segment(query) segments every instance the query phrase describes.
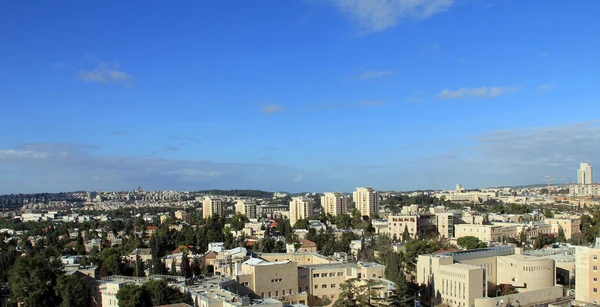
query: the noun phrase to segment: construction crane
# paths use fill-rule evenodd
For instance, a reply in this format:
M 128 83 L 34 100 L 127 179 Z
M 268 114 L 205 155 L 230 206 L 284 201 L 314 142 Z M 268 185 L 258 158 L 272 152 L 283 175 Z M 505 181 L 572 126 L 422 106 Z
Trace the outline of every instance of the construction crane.
M 550 190 L 551 188 L 552 177 L 549 175 L 544 178 L 547 180 L 547 194 L 548 200 L 550 200 L 551 192 Z M 564 182 L 567 180 L 563 179 L 556 179 L 553 181 L 558 182 Z

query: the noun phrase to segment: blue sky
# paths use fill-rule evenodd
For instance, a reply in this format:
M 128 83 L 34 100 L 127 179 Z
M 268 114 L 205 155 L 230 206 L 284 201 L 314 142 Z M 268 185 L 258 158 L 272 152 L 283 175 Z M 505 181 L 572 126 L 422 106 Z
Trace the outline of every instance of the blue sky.
M 146 189 L 194 190 L 212 188 L 249 188 L 289 191 L 350 191 L 357 186 L 371 186 L 380 190 L 441 189 L 460 183 L 469 188 L 499 185 L 543 183 L 548 174 L 558 182 L 573 182 L 580 161 L 600 161 L 600 131 L 597 86 L 600 67 L 600 40 L 594 39 L 600 26 L 596 13 L 600 8 L 598 1 L 340 0 L 264 1 L 122 1 L 44 2 L 0 1 L 0 99 L 2 115 L 0 141 L 0 193 L 83 190 L 126 190 L 141 185 Z

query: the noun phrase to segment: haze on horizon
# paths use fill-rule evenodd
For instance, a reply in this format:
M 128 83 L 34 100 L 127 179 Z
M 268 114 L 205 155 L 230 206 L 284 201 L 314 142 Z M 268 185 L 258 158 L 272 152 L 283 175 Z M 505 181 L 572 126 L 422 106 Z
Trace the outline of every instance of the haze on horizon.
M 252 189 L 279 191 L 350 191 L 359 186 L 371 186 L 379 190 L 453 189 L 457 182 L 468 188 L 544 183 L 548 174 L 559 183 L 575 182 L 580 161 L 600 162 L 600 130 L 596 87 L 600 61 L 600 41 L 594 38 L 600 25 L 598 1 L 346 0 L 241 1 L 233 7 L 222 1 L 140 2 L 107 1 L 99 2 L 0 2 L 0 34 L 5 48 L 0 48 L 0 98 L 2 114 L 0 141 L 0 194 L 11 193 L 92 190 L 129 190 L 141 185 L 146 190 Z

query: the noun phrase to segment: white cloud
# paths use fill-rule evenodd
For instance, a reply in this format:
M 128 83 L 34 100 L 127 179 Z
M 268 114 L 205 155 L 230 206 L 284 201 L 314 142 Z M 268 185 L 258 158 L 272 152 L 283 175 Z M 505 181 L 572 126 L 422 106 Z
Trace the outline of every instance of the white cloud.
M 379 78 L 387 76 L 394 74 L 394 71 L 392 70 L 382 70 L 378 71 L 371 71 L 365 72 L 357 77 L 360 79 L 372 79 Z
M 95 147 L 75 144 L 34 144 L 20 145 L 15 148 L 0 149 L 0 169 L 13 170 L 17 177 L 0 171 L 0 183 L 11 183 L 6 185 L 0 184 L 0 193 L 88 190 L 123 190 L 140 185 L 152 189 L 196 190 L 210 188 L 230 189 L 239 187 L 273 190 L 295 189 L 298 182 L 302 181 L 302 189 L 315 190 L 318 185 L 323 183 L 323 175 L 271 163 L 251 163 L 245 162 L 233 163 L 217 162 L 205 160 L 171 159 L 156 157 L 122 156 L 111 156 L 101 155 L 98 151 L 88 150 Z M 310 182 L 304 182 L 308 177 L 312 178 Z
M 101 61 L 94 69 L 90 70 L 80 70 L 77 75 L 83 80 L 87 82 L 109 83 L 110 82 L 127 82 L 132 80 L 134 78 L 129 74 L 128 74 L 123 71 L 118 63 L 110 65 Z
M 460 88 L 456 90 L 445 89 L 437 95 L 438 98 L 445 99 L 454 99 L 470 97 L 478 97 L 487 98 L 496 97 L 508 93 L 515 92 L 518 90 L 513 87 L 482 87 L 478 88 Z
M 261 113 L 264 114 L 270 114 L 277 113 L 283 111 L 283 106 L 279 105 L 266 105 L 261 108 Z
M 438 13 L 446 11 L 454 4 L 454 0 L 329 0 L 345 15 L 352 19 L 363 33 L 376 32 L 385 30 L 396 25 L 399 20 L 404 19 L 419 20 L 426 19 Z
M 537 89 L 542 92 L 545 91 L 552 89 L 555 86 L 552 84 L 542 84 L 544 85 L 539 85 Z

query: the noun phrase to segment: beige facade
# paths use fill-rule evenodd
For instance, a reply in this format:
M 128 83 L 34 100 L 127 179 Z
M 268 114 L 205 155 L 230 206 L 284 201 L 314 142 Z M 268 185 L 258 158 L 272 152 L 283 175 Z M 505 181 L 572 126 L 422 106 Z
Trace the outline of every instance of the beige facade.
M 435 224 L 437 223 L 437 216 L 434 214 L 412 214 L 408 215 L 388 215 L 387 231 L 390 236 L 399 240 L 401 239 L 406 228 L 411 238 L 415 238 L 420 235 L 425 236 L 430 234 L 433 235 L 436 233 L 437 229 Z
M 292 301 L 306 301 L 306 293 L 298 288 L 298 267 L 296 263 L 287 260 L 274 262 L 270 262 L 256 258 L 252 258 L 242 263 L 237 276 L 237 281 L 241 284 L 249 289 L 257 296 L 264 298 L 274 298 L 281 301 L 285 304 L 291 304 Z
M 333 261 L 328 258 L 316 253 L 309 253 L 298 252 L 294 253 L 263 253 L 259 254 L 260 258 L 270 262 L 284 261 L 285 260 L 297 263 L 299 265 L 329 264 Z
M 191 223 L 191 215 L 186 212 L 182 210 L 177 210 L 174 214 L 175 218 L 181 221 L 185 222 L 189 224 Z
M 379 202 L 379 196 L 378 192 L 373 189 L 369 187 L 359 187 L 353 193 L 353 200 L 355 204 L 355 208 L 359 210 L 362 216 L 367 216 L 371 217 L 375 216 L 378 212 Z
M 505 256 L 497 257 L 497 284 L 510 284 L 517 288 L 521 293 L 554 286 L 555 282 L 555 262 L 551 259 L 520 255 Z
M 299 271 L 299 285 L 303 290 L 308 292 L 308 306 L 319 306 L 332 304 L 338 299 L 341 285 L 345 282 L 351 279 L 357 279 L 359 285 L 370 279 L 379 281 L 376 290 L 378 297 L 383 298 L 388 297 L 393 288 L 390 281 L 383 279 L 385 267 L 379 264 L 373 263 L 332 263 L 334 264 L 316 265 L 310 265 L 301 267 Z
M 223 201 L 221 198 L 209 196 L 205 196 L 203 202 L 203 208 L 202 206 L 203 213 L 203 217 L 204 219 L 208 219 L 213 216 L 216 215 L 223 217 L 224 210 L 223 209 Z
M 569 240 L 575 235 L 581 233 L 581 223 L 579 219 L 573 218 L 546 218 L 543 222 L 552 226 L 552 233 L 558 234 L 560 228 L 562 228 L 565 234 L 566 239 Z
M 235 208 L 235 212 L 244 215 L 249 218 L 256 218 L 256 211 L 257 205 L 253 200 L 249 199 L 241 199 L 236 201 Z
M 597 243 L 595 248 L 579 246 L 576 247 L 576 256 L 575 273 L 576 283 L 575 297 L 577 301 L 596 304 L 600 301 L 600 273 L 599 269 L 600 265 L 600 247 Z
M 454 238 L 454 222 L 458 219 L 457 215 L 451 212 L 441 212 L 437 213 L 436 212 L 437 228 L 440 237 L 445 238 Z
M 539 297 L 539 293 L 546 291 L 554 293 L 555 281 L 555 263 L 553 259 L 525 256 L 520 254 L 521 250 L 517 248 L 503 246 L 490 248 L 426 255 L 419 255 L 417 265 L 417 283 L 428 286 L 420 303 L 431 306 L 441 304 L 446 304 L 452 307 L 479 307 L 487 304 L 486 297 L 494 297 L 498 296 L 497 285 L 508 284 L 516 288 L 524 301 L 542 302 L 546 300 Z M 526 295 L 531 292 L 531 296 Z M 557 297 L 562 297 L 562 293 Z
M 337 192 L 326 192 L 321 198 L 321 205 L 323 208 L 323 212 L 332 216 L 336 216 L 342 214 L 348 214 L 348 198 Z
M 299 219 L 306 219 L 310 217 L 314 214 L 313 208 L 315 203 L 312 199 L 305 197 L 293 197 L 290 202 L 290 206 L 289 210 L 290 214 L 290 223 L 293 227 Z
M 455 237 L 459 238 L 467 236 L 472 236 L 476 237 L 480 240 L 487 243 L 492 242 L 503 242 L 508 238 L 517 238 L 520 234 L 518 226 L 485 225 L 469 224 L 458 224 L 454 226 L 455 232 Z

